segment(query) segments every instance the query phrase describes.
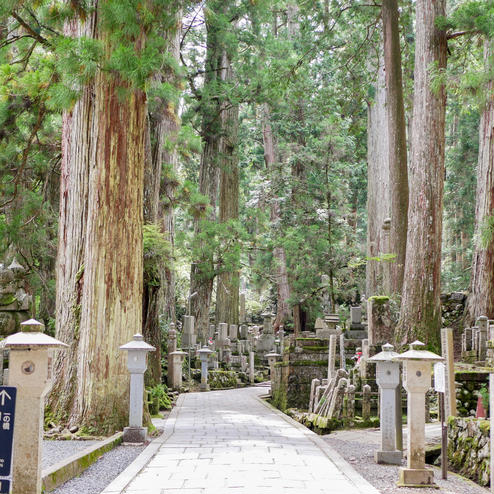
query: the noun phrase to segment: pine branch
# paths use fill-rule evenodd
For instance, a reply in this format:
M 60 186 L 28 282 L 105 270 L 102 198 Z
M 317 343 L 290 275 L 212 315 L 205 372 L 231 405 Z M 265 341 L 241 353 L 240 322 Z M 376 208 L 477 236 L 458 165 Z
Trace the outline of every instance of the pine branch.
M 51 43 L 37 32 L 25 21 L 15 12 L 12 12 L 12 15 L 19 23 L 31 36 L 33 38 L 44 45 L 51 46 Z

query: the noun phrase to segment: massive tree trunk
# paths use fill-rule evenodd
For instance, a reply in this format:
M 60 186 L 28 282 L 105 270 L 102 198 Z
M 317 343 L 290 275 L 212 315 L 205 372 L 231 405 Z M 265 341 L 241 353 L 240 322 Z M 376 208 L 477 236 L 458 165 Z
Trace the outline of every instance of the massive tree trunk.
M 389 199 L 390 195 L 389 172 L 389 154 L 388 150 L 387 113 L 384 67 L 379 63 L 374 98 L 368 105 L 367 140 L 367 160 L 368 170 L 367 175 L 368 179 L 367 200 L 368 221 L 367 232 L 367 254 L 368 260 L 366 266 L 366 296 L 390 294 L 389 271 L 389 261 L 371 260 L 379 257 L 384 253 L 388 253 L 385 245 L 383 228 L 384 220 L 389 217 L 390 212 Z
M 410 170 L 410 199 L 408 221 L 408 237 L 404 283 L 400 319 L 396 335 L 397 343 L 401 345 L 419 339 L 436 347 L 439 343 L 439 331 L 441 323 L 440 284 L 444 158 L 445 140 L 444 135 L 446 95 L 444 84 L 434 88 L 432 69 L 440 71 L 445 69 L 447 53 L 446 33 L 435 26 L 436 18 L 445 15 L 445 0 L 418 0 L 416 6 L 416 34 L 413 113 Z
M 62 125 L 62 154 L 60 188 L 60 208 L 56 273 L 56 337 L 70 346 L 65 352 L 57 352 L 54 367 L 54 385 L 47 402 L 54 413 L 56 421 L 67 422 L 72 408 L 77 377 L 78 353 L 82 288 L 84 281 L 84 248 L 86 240 L 90 152 L 91 137 L 90 132 L 94 109 L 94 102 L 92 97 L 93 87 L 89 85 L 84 88 L 81 96 L 71 111 L 64 111 Z M 94 18 L 89 18 L 85 24 L 74 21 L 68 23 L 65 28 L 65 35 L 81 37 L 93 37 L 95 26 Z
M 494 84 L 492 76 L 488 82 L 486 91 L 487 99 L 481 115 L 479 134 L 479 149 L 477 179 L 476 206 L 476 216 L 475 235 L 476 241 L 473 259 L 471 287 L 471 293 L 468 300 L 468 315 L 471 322 L 481 315 L 494 319 L 494 233 L 492 229 L 494 225 Z M 486 40 L 484 52 L 486 70 L 492 69 L 494 56 L 494 44 L 493 40 Z M 489 220 L 491 224 L 490 237 L 486 239 L 483 232 Z
M 62 410 L 57 402 L 55 415 L 69 414 L 68 425 L 76 425 L 94 431 L 109 433 L 122 428 L 128 421 L 128 397 L 129 376 L 126 364 L 126 356 L 118 347 L 130 340 L 133 334 L 141 331 L 142 317 L 142 233 L 143 211 L 143 170 L 145 158 L 146 97 L 143 91 L 132 88 L 115 73 L 97 71 L 92 88 L 86 88 L 89 98 L 80 100 L 80 112 L 88 118 L 73 120 L 70 133 L 81 131 L 84 140 L 78 141 L 70 135 L 69 154 L 64 160 L 68 169 L 67 176 L 75 178 L 74 173 L 84 175 L 89 172 L 87 191 L 87 219 L 85 233 L 81 231 L 81 216 L 67 215 L 69 196 L 77 197 L 76 204 L 82 208 L 80 185 L 72 181 L 63 187 L 61 201 L 62 219 L 61 232 L 67 232 L 66 242 L 78 240 L 81 232 L 85 235 L 82 264 L 75 259 L 60 258 L 59 267 L 62 273 L 67 262 L 78 265 L 72 284 L 61 289 L 71 291 L 73 295 L 70 299 L 72 311 L 80 314 L 79 332 L 69 335 L 73 326 L 60 328 L 59 336 L 68 336 L 69 345 L 78 339 L 77 350 L 64 356 L 76 363 L 77 369 L 72 369 L 72 379 L 66 386 L 68 393 Z M 99 23 L 101 6 L 95 1 L 84 22 L 86 33 L 101 41 L 105 56 L 109 56 L 112 48 L 111 33 L 103 30 Z M 84 281 L 80 288 L 76 285 L 83 275 Z M 144 39 L 138 39 L 135 46 L 142 46 Z
M 391 266 L 391 291 L 400 294 L 402 290 L 406 251 L 408 202 L 409 189 L 408 183 L 406 133 L 406 126 L 403 96 L 401 56 L 399 32 L 397 0 L 383 0 L 382 5 L 383 38 L 384 44 L 384 60 L 386 80 L 386 105 L 388 137 L 390 197 L 391 214 L 390 235 L 390 251 L 396 256 Z
M 224 97 L 222 90 L 222 82 L 225 77 L 225 68 L 221 66 L 225 56 L 226 48 L 224 44 L 225 27 L 222 23 L 229 4 L 224 0 L 210 0 L 208 6 L 210 13 L 206 18 L 207 40 L 207 49 L 205 67 L 204 86 L 199 109 L 202 120 L 201 131 L 203 143 L 199 176 L 199 192 L 208 198 L 211 210 L 207 219 L 195 219 L 195 234 L 198 239 L 207 221 L 216 221 L 216 207 L 218 192 L 222 128 L 222 108 Z M 200 341 L 206 341 L 209 329 L 209 316 L 215 272 L 214 259 L 212 253 L 208 251 L 204 240 L 198 240 L 204 246 L 197 249 L 201 253 L 192 261 L 190 286 L 191 304 L 191 313 L 195 318 L 196 331 Z
M 174 199 L 176 184 L 175 174 L 177 161 L 176 140 L 180 125 L 177 108 L 174 103 L 163 98 L 156 97 L 150 104 L 148 115 L 146 154 L 146 166 L 144 176 L 144 223 L 158 225 L 165 238 L 169 242 L 173 259 L 174 233 Z M 143 308 L 143 333 L 145 340 L 157 349 L 148 356 L 148 369 L 146 375 L 146 385 L 153 386 L 161 382 L 161 333 L 160 318 L 163 317 L 165 321 L 175 322 L 175 286 L 174 272 L 171 259 L 168 259 L 152 273 L 144 273 Z M 177 25 L 165 35 L 168 41 L 168 51 L 178 62 L 179 56 L 180 30 L 178 24 L 180 15 L 177 15 Z M 161 73 L 155 75 L 154 79 L 157 84 L 167 83 L 177 84 L 177 76 L 172 69 L 168 68 Z M 165 199 L 162 203 L 160 196 Z M 158 276 L 154 276 L 157 270 Z
M 238 220 L 239 210 L 239 181 L 238 158 L 238 116 L 239 110 L 238 105 L 224 101 L 221 116 L 223 131 L 221 142 L 220 169 L 219 218 L 219 222 L 224 223 Z M 231 324 L 238 324 L 239 320 L 239 263 L 238 254 L 232 254 L 228 252 L 229 266 L 223 266 L 217 278 L 216 299 L 216 323 L 224 322 Z M 225 82 L 233 82 L 233 72 L 230 61 L 225 53 L 223 64 L 225 68 Z
M 290 295 L 290 289 L 288 279 L 286 263 L 286 253 L 282 245 L 276 245 L 273 250 L 275 278 L 277 293 L 277 310 L 274 325 L 275 330 L 293 315 L 288 302 Z M 278 156 L 276 144 L 273 134 L 270 119 L 270 109 L 266 102 L 263 106 L 263 132 L 264 160 L 272 181 L 275 180 L 278 173 L 276 166 L 278 160 Z M 271 227 L 274 232 L 280 230 L 281 214 L 279 200 L 271 193 L 270 203 L 271 201 L 270 216 Z

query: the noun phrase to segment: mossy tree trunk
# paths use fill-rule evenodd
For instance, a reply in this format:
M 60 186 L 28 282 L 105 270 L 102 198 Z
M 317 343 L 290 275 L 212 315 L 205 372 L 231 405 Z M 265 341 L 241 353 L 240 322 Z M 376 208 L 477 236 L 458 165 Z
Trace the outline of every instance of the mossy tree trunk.
M 408 195 L 409 197 L 407 161 L 406 123 L 403 96 L 401 54 L 399 34 L 399 23 L 398 4 L 397 0 L 383 0 L 382 7 L 385 76 L 386 80 L 386 106 L 389 162 L 390 204 L 391 219 L 389 236 L 390 242 L 390 252 L 396 256 L 390 267 L 390 286 L 392 293 L 401 293 L 403 284 L 407 237 Z
M 444 85 L 435 86 L 434 69 L 439 72 L 445 69 L 447 56 L 446 32 L 436 27 L 436 20 L 445 14 L 445 1 L 419 0 L 416 5 L 416 34 L 414 88 L 410 173 L 410 192 L 408 222 L 408 238 L 402 302 L 396 337 L 399 345 L 419 339 L 434 346 L 439 346 L 439 331 L 441 323 L 440 282 L 445 138 L 444 134 L 445 122 L 446 91 Z
M 65 364 L 57 366 L 57 379 L 64 380 L 60 387 L 66 395 L 52 407 L 56 417 L 66 415 L 68 426 L 75 425 L 96 432 L 111 433 L 128 424 L 128 374 L 125 353 L 119 350 L 119 346 L 129 341 L 134 333 L 142 331 L 142 275 L 143 171 L 145 159 L 146 97 L 144 92 L 133 88 L 114 72 L 98 70 L 91 86 L 86 88 L 77 108 L 78 113 L 66 118 L 67 129 L 64 161 L 66 177 L 62 186 L 61 207 L 62 214 L 61 243 L 78 241 L 79 251 L 63 249 L 58 264 L 60 272 L 69 272 L 68 287 L 59 285 L 59 289 L 65 290 L 73 315 L 58 323 L 58 336 L 72 346 L 64 356 Z M 104 58 L 109 57 L 113 47 L 110 33 L 102 29 L 100 24 L 102 3 L 95 0 L 91 5 L 86 18 L 81 24 L 84 34 L 100 41 L 104 49 Z M 67 213 L 73 202 L 85 216 Z M 143 33 L 136 41 L 137 50 L 145 42 Z M 76 180 L 84 176 L 84 189 Z
M 469 322 L 473 322 L 477 317 L 484 315 L 491 319 L 494 318 L 494 186 L 494 84 L 492 76 L 487 84 L 487 98 L 481 116 L 479 131 L 479 151 L 477 173 L 475 236 L 476 241 L 472 268 L 471 291 L 468 301 L 468 312 Z M 484 52 L 486 70 L 493 67 L 494 57 L 494 42 L 486 39 Z M 490 221 L 491 229 L 487 227 Z

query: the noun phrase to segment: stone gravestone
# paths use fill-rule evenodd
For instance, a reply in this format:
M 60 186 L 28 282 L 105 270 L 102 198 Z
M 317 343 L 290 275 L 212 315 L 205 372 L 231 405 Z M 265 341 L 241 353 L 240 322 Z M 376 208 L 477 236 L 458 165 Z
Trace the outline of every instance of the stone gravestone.
M 0 263 L 0 336 L 6 336 L 20 331 L 20 323 L 29 319 L 32 308 L 32 296 L 26 293 L 24 276 L 26 272 L 24 267 L 22 266 L 14 259 L 9 267 L 5 268 Z
M 351 307 L 351 311 L 350 326 L 349 330 L 347 332 L 347 338 L 352 339 L 362 339 L 367 338 L 367 332 L 366 328 L 362 322 L 362 309 L 359 305 L 358 307 Z
M 263 327 L 263 331 L 259 338 L 257 342 L 256 351 L 263 354 L 272 350 L 275 342 L 275 337 L 273 332 L 272 321 L 272 314 L 268 313 L 264 313 L 263 316 L 264 320 Z
M 234 324 L 230 324 L 229 327 L 229 337 L 232 342 L 237 340 L 238 338 L 238 325 Z
M 329 351 L 328 358 L 328 380 L 331 380 L 335 373 L 336 348 L 336 335 L 331 335 L 330 337 L 329 344 L 328 353 Z
M 446 368 L 446 376 L 444 401 L 445 409 L 445 413 L 446 417 L 452 416 L 456 416 L 456 395 L 454 369 L 454 355 L 453 328 L 441 328 L 441 343 L 442 355 L 445 360 Z
M 196 344 L 196 335 L 194 331 L 194 324 L 195 320 L 194 316 L 189 316 L 185 315 L 187 316 L 183 316 L 183 323 L 182 346 L 184 348 L 193 348 Z
M 346 363 L 345 342 L 345 337 L 343 333 L 339 336 L 340 356 L 340 368 L 346 370 Z
M 239 320 L 240 324 L 241 324 L 245 323 L 246 319 L 246 296 L 245 292 L 241 292 L 239 296 Z

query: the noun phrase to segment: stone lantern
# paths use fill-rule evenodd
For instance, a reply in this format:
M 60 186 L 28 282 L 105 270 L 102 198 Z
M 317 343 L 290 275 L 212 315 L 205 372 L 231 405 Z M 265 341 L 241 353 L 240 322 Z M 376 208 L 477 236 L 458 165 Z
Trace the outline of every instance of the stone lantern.
M 268 364 L 270 369 L 270 373 L 271 389 L 273 388 L 274 376 L 274 365 L 276 362 L 277 358 L 281 356 L 281 355 L 272 350 L 272 351 L 264 356 L 268 359 Z
M 0 343 L 1 347 L 10 349 L 9 366 L 9 385 L 17 388 L 16 418 L 14 424 L 14 440 L 13 494 L 41 494 L 41 456 L 42 436 L 44 417 L 44 398 L 52 386 L 53 350 L 69 347 L 64 343 L 43 333 L 45 325 L 33 319 L 21 323 L 21 331 L 8 337 Z
M 400 384 L 400 363 L 392 360 L 400 355 L 393 351 L 394 347 L 388 343 L 382 346 L 383 351 L 368 360 L 369 363 L 376 363 L 376 380 L 380 390 L 380 417 L 381 439 L 381 449 L 375 452 L 375 459 L 378 464 L 392 464 L 401 465 L 402 455 L 401 446 L 398 436 L 401 437 L 397 430 L 401 433 L 401 396 L 399 384 Z M 399 408 L 396 403 L 400 403 Z
M 156 351 L 154 347 L 145 342 L 141 334 L 136 334 L 131 341 L 121 346 L 120 349 L 128 352 L 128 356 L 127 367 L 130 373 L 130 394 L 129 417 L 129 427 L 124 428 L 123 441 L 133 443 L 141 443 L 145 442 L 147 435 L 147 429 L 142 426 L 143 412 L 144 382 L 144 373 L 147 368 L 147 354 L 151 351 Z
M 407 417 L 408 428 L 407 449 L 407 467 L 400 468 L 398 485 L 410 487 L 417 486 L 421 487 L 428 486 L 435 487 L 433 471 L 425 468 L 425 395 L 431 385 L 431 364 L 445 360 L 437 354 L 419 348 L 426 346 L 421 342 L 416 341 L 410 344 L 410 350 L 398 356 L 395 360 L 404 362 L 403 377 L 403 384 L 408 394 Z
M 208 365 L 209 355 L 213 352 L 206 346 L 197 351 L 200 357 L 201 365 L 201 378 L 200 391 L 209 391 L 208 378 Z

